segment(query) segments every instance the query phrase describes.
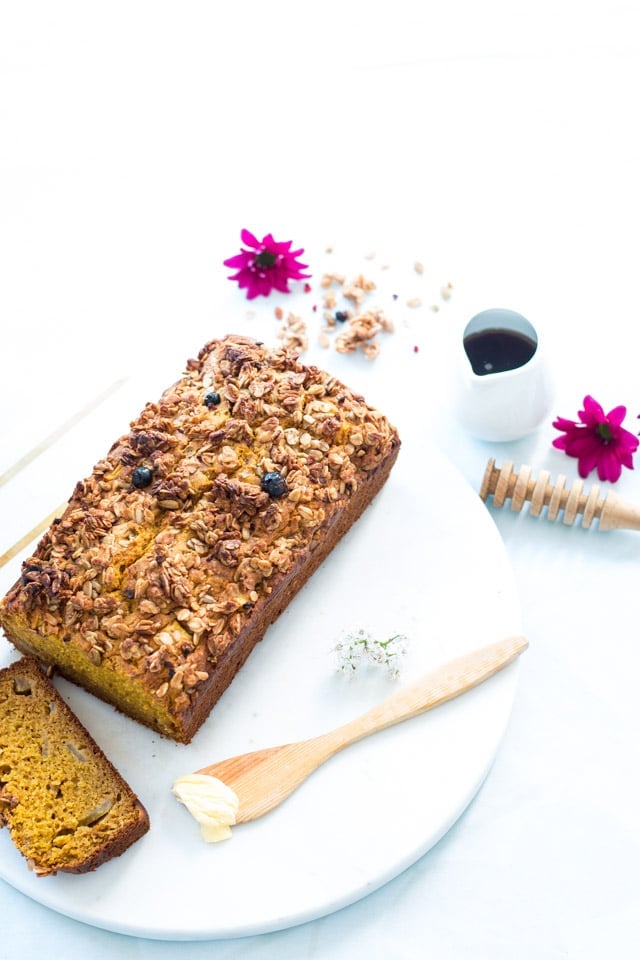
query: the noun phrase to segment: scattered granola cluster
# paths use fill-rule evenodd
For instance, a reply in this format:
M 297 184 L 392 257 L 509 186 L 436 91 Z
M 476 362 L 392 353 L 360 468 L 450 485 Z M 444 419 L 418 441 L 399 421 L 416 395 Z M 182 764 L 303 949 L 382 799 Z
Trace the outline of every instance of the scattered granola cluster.
M 368 359 L 374 359 L 380 354 L 382 340 L 379 335 L 394 332 L 395 324 L 382 306 L 368 304 L 377 288 L 375 281 L 361 273 L 350 279 L 340 271 L 325 271 L 320 278 L 322 324 L 318 337 L 318 344 L 325 349 L 333 347 L 338 353 L 347 354 L 360 352 Z M 298 314 L 290 312 L 286 315 L 279 305 L 275 310 L 276 319 L 282 323 L 276 335 L 286 348 L 300 355 L 309 348 L 309 330 L 307 321 Z M 423 297 L 411 296 L 405 302 L 405 306 L 413 310 L 423 306 Z M 453 286 L 449 283 L 440 287 L 440 299 L 446 302 L 451 298 Z M 425 273 L 424 265 L 416 259 L 412 268 L 419 277 Z M 437 302 L 432 304 L 431 311 L 437 312 L 441 305 Z M 370 261 L 375 259 L 375 253 L 371 252 L 364 258 Z M 386 270 L 389 264 L 380 264 L 380 270 Z M 327 247 L 326 253 L 333 253 L 333 247 Z M 311 288 L 307 283 L 304 292 L 310 292 Z M 316 311 L 318 305 L 314 305 L 312 310 Z M 398 299 L 394 293 L 393 300 Z
M 335 347 L 338 353 L 351 353 L 360 348 L 367 359 L 374 359 L 379 353 L 381 347 L 376 335 L 380 332 L 393 332 L 393 324 L 381 309 L 372 309 L 358 314 L 349 319 L 346 330 L 337 337 Z
M 320 335 L 320 344 L 327 348 L 330 344 L 329 335 L 339 327 L 344 326 L 335 341 L 335 348 L 337 352 L 345 354 L 361 350 L 367 359 L 373 359 L 379 354 L 380 344 L 377 337 L 380 332 L 393 332 L 394 325 L 381 308 L 363 309 L 363 303 L 369 293 L 376 289 L 376 284 L 361 274 L 347 282 L 344 275 L 337 273 L 325 273 L 321 280 L 321 286 L 324 291 L 322 303 L 325 326 Z M 338 301 L 339 295 L 346 304 L 342 309 Z
M 288 350 L 292 351 L 297 355 L 304 353 L 308 348 L 308 339 L 307 326 L 304 320 L 299 315 L 289 312 L 285 318 L 281 308 L 276 308 L 276 317 L 281 320 L 284 318 L 284 322 L 277 334 L 278 339 L 282 341 L 284 347 Z

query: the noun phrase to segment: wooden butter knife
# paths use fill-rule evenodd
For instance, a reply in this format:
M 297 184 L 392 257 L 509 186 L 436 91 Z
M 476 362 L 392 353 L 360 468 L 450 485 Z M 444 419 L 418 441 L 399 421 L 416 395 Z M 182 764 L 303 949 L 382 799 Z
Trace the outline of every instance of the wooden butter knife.
M 282 802 L 318 767 L 337 752 L 371 734 L 418 715 L 456 697 L 481 683 L 514 661 L 529 646 L 525 636 L 518 635 L 501 640 L 459 657 L 437 668 L 417 681 L 397 691 L 379 704 L 353 720 L 329 732 L 310 739 L 273 747 L 229 758 L 200 769 L 197 773 L 217 778 L 235 793 L 239 802 L 235 823 L 248 822 L 264 815 Z

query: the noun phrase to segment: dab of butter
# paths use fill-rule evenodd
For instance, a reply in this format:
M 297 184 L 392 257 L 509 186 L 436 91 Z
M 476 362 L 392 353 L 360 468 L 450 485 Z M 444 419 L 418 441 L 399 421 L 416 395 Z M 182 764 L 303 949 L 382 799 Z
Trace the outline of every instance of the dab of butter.
M 175 780 L 172 787 L 172 792 L 186 807 L 200 825 L 202 838 L 207 842 L 217 842 L 231 837 L 231 826 L 235 824 L 239 801 L 235 793 L 219 779 L 203 774 L 189 774 Z

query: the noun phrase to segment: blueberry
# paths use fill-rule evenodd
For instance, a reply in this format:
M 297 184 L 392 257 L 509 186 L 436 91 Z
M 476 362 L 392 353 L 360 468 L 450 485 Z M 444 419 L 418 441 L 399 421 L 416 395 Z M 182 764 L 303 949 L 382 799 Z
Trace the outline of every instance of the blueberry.
M 338 310 L 335 314 L 335 320 L 341 323 L 345 322 L 348 318 L 348 313 L 344 311 Z
M 205 405 L 210 408 L 219 405 L 221 401 L 221 395 L 217 392 L 210 392 L 205 396 L 204 401 Z
M 281 498 L 287 491 L 287 487 L 285 479 L 279 472 L 267 472 L 263 477 L 261 483 L 261 487 L 263 491 L 267 492 L 270 497 L 275 498 Z
M 139 489 L 145 488 L 151 484 L 153 478 L 153 474 L 151 469 L 147 467 L 138 467 L 133 471 L 132 480 L 133 486 Z

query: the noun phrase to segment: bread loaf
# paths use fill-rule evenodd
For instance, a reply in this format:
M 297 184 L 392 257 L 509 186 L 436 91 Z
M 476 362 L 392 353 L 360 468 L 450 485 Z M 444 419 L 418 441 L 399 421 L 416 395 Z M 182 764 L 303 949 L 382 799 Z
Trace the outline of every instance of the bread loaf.
M 85 480 L 78 483 L 62 518 L 51 527 L 23 567 L 21 577 L 0 604 L 0 621 L 10 641 L 139 721 L 175 740 L 188 743 L 266 630 L 380 490 L 398 454 L 400 443 L 396 429 L 357 394 L 326 372 L 302 364 L 284 349 L 271 351 L 250 338 L 231 336 L 206 344 L 180 380 L 146 408 Z
M 38 875 L 51 875 L 59 872 L 86 873 L 123 852 L 149 829 L 148 815 L 137 797 L 63 700 L 34 659 L 25 658 L 0 671 L 0 827 L 7 824 L 14 844 Z

